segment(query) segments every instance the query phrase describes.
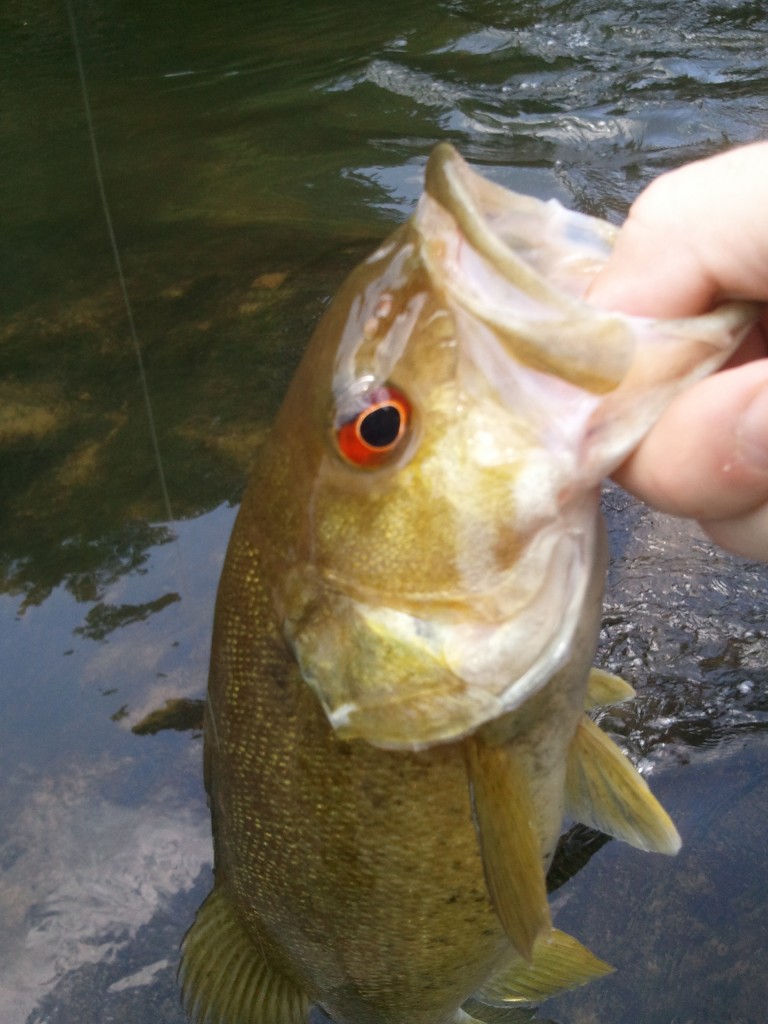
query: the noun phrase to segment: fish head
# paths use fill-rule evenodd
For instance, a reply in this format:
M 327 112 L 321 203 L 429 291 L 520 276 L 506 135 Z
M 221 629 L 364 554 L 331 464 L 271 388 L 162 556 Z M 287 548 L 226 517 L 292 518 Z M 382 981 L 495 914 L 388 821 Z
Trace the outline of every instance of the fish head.
M 653 321 L 594 309 L 582 296 L 611 251 L 616 230 L 606 222 L 567 211 L 560 204 L 517 195 L 476 175 L 450 146 L 442 144 L 429 157 L 425 189 L 414 215 L 350 276 L 322 319 L 282 406 L 254 487 L 260 492 L 259 538 L 279 619 L 304 680 L 315 691 L 337 735 L 395 749 L 414 749 L 457 739 L 522 705 L 574 656 L 584 618 L 598 622 L 602 570 L 598 502 L 600 480 L 623 460 L 678 388 L 720 364 L 737 344 L 755 311 L 739 303 L 691 320 Z

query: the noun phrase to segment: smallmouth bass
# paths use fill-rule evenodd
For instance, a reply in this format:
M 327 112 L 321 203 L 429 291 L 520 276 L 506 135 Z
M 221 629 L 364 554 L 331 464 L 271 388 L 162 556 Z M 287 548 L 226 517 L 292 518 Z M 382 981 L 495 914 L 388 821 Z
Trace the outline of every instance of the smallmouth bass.
M 195 1024 L 301 1024 L 316 1003 L 338 1024 L 444 1024 L 515 1017 L 519 1005 L 529 1005 L 609 972 L 610 967 L 552 925 L 544 879 L 566 814 L 644 849 L 675 854 L 680 842 L 674 826 L 633 767 L 584 711 L 633 696 L 625 682 L 593 668 L 607 553 L 598 503 L 600 481 L 623 460 L 678 388 L 721 365 L 749 327 L 755 309 L 735 302 L 697 319 L 655 321 L 596 310 L 583 302 L 582 294 L 610 251 L 616 229 L 602 221 L 507 191 L 474 173 L 445 143 L 431 153 L 418 211 L 345 282 L 312 339 L 258 462 L 233 531 L 217 599 L 205 733 L 206 780 L 215 828 L 215 885 L 184 941 L 181 974 L 185 1005 Z

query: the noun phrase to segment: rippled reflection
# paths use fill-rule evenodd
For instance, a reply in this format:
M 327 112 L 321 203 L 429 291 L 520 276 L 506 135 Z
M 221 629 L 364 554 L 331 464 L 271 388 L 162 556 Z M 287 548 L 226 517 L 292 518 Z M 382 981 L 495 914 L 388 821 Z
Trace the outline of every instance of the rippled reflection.
M 194 521 L 173 523 L 174 542 L 149 549 L 139 565 L 104 586 L 98 602 L 79 601 L 62 586 L 41 603 L 11 618 L 8 597 L 0 631 L 5 667 L 0 803 L 0 1019 L 23 1022 L 45 996 L 59 991 L 69 1019 L 88 1019 L 73 992 L 92 1000 L 96 976 L 87 968 L 99 966 L 99 977 L 113 994 L 153 982 L 154 975 L 127 969 L 154 948 L 171 986 L 175 975 L 176 951 L 201 884 L 208 884 L 211 856 L 210 826 L 201 784 L 199 734 L 166 734 L 137 738 L 129 728 L 171 698 L 202 695 L 205 682 L 214 591 L 235 509 L 223 506 Z M 143 608 L 143 614 L 121 615 L 107 632 L 87 628 L 89 610 Z M 150 942 L 144 933 L 158 917 L 169 916 L 173 904 L 182 909 L 165 922 L 164 933 Z M 151 598 L 174 591 L 174 602 Z
M 5 231 L 0 266 L 0 646 L 3 703 L 0 744 L 0 1018 L 10 1023 L 182 1022 L 174 980 L 177 944 L 209 884 L 210 840 L 195 729 L 134 734 L 130 727 L 170 701 L 203 697 L 215 581 L 247 467 L 317 318 L 345 273 L 414 207 L 429 147 L 447 137 L 482 170 L 511 187 L 619 220 L 643 183 L 663 168 L 766 133 L 768 14 L 763 4 L 698 0 L 686 4 L 476 0 L 366 2 L 174 4 L 74 1 L 106 184 L 144 356 L 176 523 L 164 524 L 152 447 L 97 194 L 65 9 L 60 3 L 8 1 L 2 12 L 0 207 Z M 763 1002 L 765 811 L 756 786 L 766 766 L 766 569 L 719 554 L 691 527 L 643 509 L 614 488 L 607 496 L 614 553 L 602 640 L 603 661 L 638 686 L 639 700 L 607 714 L 605 724 L 656 779 L 664 802 L 678 814 L 687 848 L 673 869 L 609 843 L 557 893 L 559 922 L 622 967 L 615 980 L 562 1003 L 561 1024 L 761 1019 Z

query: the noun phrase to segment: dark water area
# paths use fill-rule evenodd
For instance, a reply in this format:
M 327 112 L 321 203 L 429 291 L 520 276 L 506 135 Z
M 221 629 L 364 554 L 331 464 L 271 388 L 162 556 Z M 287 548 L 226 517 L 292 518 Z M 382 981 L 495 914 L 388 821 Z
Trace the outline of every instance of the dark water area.
M 72 0 L 100 162 L 144 364 L 171 511 L 165 507 L 136 356 L 101 204 L 67 8 L 60 0 L 6 0 L 0 11 L 0 218 L 0 687 L 0 1020 L 9 1024 L 183 1022 L 174 981 L 178 944 L 210 882 L 211 841 L 201 775 L 200 732 L 186 727 L 137 736 L 131 728 L 165 702 L 203 698 L 216 581 L 246 473 L 314 324 L 345 274 L 416 204 L 427 152 L 447 138 L 484 173 L 508 186 L 620 222 L 641 186 L 665 168 L 768 134 L 768 14 L 763 3 L 693 0 L 686 4 L 475 0 L 431 2 L 222 3 Z M 653 513 L 612 487 L 605 496 L 613 549 L 600 662 L 631 680 L 640 696 L 602 721 L 646 772 L 679 824 L 686 846 L 675 862 L 608 843 L 553 896 L 557 922 L 621 968 L 612 978 L 544 1007 L 538 1016 L 565 1024 L 762 1021 L 766 999 L 766 725 L 768 718 L 766 567 L 731 558 L 709 545 L 693 526 Z

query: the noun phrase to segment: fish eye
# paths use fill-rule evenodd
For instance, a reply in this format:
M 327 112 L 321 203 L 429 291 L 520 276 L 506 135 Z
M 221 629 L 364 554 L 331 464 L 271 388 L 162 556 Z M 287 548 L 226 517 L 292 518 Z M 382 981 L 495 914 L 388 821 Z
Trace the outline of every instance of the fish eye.
M 390 386 L 381 386 L 360 396 L 365 405 L 358 407 L 352 416 L 342 421 L 335 432 L 339 450 L 347 461 L 364 468 L 372 468 L 383 464 L 398 450 L 407 434 L 411 419 L 411 407 L 409 401 L 401 391 Z

